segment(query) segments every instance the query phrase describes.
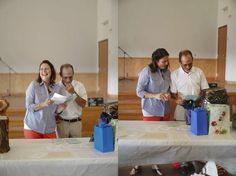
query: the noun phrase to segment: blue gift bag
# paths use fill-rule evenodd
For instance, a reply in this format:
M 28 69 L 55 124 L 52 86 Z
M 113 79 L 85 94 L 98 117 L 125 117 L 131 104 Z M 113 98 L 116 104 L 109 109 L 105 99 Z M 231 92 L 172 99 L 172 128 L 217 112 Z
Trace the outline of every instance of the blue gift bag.
M 111 127 L 110 125 L 103 123 L 101 123 L 101 124 L 94 126 L 94 145 L 95 149 L 96 149 L 102 152 L 110 152 L 114 150 L 113 137 L 112 125 Z
M 206 110 L 202 108 L 195 108 L 195 109 L 191 111 L 191 132 L 196 135 L 208 135 L 208 118 Z

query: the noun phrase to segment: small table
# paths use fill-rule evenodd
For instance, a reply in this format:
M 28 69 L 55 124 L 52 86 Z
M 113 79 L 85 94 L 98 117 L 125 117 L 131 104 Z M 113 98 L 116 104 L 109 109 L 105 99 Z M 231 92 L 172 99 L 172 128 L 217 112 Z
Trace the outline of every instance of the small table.
M 231 173 L 236 174 L 236 131 L 232 130 L 230 134 L 226 135 L 213 135 L 197 136 L 191 133 L 190 126 L 185 125 L 185 122 L 169 121 L 147 122 L 149 121 L 119 121 L 118 127 L 119 149 L 119 166 L 126 166 L 143 165 L 172 163 L 176 161 L 182 161 L 205 160 L 205 161 L 212 160 L 216 161 L 220 165 L 224 167 Z
M 95 143 L 89 143 L 89 138 L 67 138 L 63 139 L 10 139 L 10 145 L 11 149 L 8 153 L 0 154 L 0 176 L 40 176 L 44 175 L 57 176 L 78 176 L 82 175 L 91 176 L 97 175 L 106 176 L 118 176 L 118 161 L 117 152 L 102 153 L 94 149 L 93 144 Z

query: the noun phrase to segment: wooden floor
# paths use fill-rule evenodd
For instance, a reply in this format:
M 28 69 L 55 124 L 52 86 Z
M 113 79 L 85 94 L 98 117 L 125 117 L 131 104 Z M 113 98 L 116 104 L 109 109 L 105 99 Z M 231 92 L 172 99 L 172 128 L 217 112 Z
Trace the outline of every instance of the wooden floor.
M 11 96 L 8 96 L 4 97 L 10 104 L 10 106 L 7 111 L 7 115 L 9 118 L 9 137 L 12 138 L 23 138 L 23 121 L 25 114 L 25 95 L 15 95 Z M 82 117 L 82 125 L 83 127 L 82 132 L 82 136 L 91 136 L 91 135 L 93 131 L 93 127 L 97 121 L 100 115 L 103 110 L 103 107 L 85 107 L 83 111 Z M 104 103 L 110 102 L 114 102 L 118 100 L 118 96 L 108 96 L 104 97 Z M 92 93 L 88 92 L 88 97 L 97 97 L 102 96 L 98 93 Z
M 141 100 L 136 94 L 137 79 L 121 79 L 123 80 L 119 80 L 119 94 L 118 98 L 119 104 L 119 111 L 118 109 L 119 115 L 119 119 L 122 120 L 142 120 L 141 104 Z M 230 105 L 234 105 L 232 104 L 236 105 L 236 85 L 226 85 L 218 84 L 219 86 L 224 87 L 225 87 L 230 97 Z M 173 120 L 173 116 L 176 104 L 175 103 L 172 99 L 171 101 L 171 109 L 172 111 L 171 114 Z M 232 106 L 231 107 L 232 110 Z

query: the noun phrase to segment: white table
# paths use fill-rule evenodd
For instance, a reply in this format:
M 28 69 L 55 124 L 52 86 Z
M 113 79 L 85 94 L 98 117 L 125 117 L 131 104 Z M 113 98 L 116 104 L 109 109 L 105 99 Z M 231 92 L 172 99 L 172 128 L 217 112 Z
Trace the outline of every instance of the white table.
M 191 133 L 190 126 L 185 125 L 185 122 L 169 121 L 170 122 L 162 121 L 157 122 L 137 121 L 119 121 L 118 128 L 118 134 L 119 142 L 118 140 L 119 151 L 118 149 L 119 166 L 159 164 L 171 163 L 175 161 L 208 160 L 214 160 L 232 173 L 236 174 L 236 131 L 232 130 L 230 134 L 226 135 L 219 135 L 211 136 L 207 135 L 203 136 L 197 136 Z
M 0 154 L 0 176 L 68 176 L 93 176 L 97 175 L 106 176 L 118 176 L 118 161 L 117 152 L 102 153 L 94 149 L 93 144 L 95 143 L 89 143 L 89 138 L 73 138 L 71 139 L 10 139 L 10 145 L 11 149 L 8 153 Z

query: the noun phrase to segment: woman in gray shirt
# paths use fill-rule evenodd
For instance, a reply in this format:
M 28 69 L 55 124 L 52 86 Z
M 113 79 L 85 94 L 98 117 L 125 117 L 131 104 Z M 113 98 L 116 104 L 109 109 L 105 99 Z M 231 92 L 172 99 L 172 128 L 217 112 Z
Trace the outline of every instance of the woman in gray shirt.
M 136 91 L 138 96 L 142 98 L 142 104 L 143 120 L 147 121 L 151 121 L 170 120 L 170 106 L 169 102 L 170 96 L 170 82 L 171 84 L 170 72 L 168 68 L 169 64 L 169 54 L 164 48 L 160 48 L 156 50 L 155 50 L 152 55 L 152 62 L 141 71 L 139 77 Z
M 155 121 L 170 120 L 170 106 L 169 102 L 170 96 L 170 87 L 171 81 L 170 76 L 170 72 L 168 68 L 169 64 L 169 53 L 163 48 L 159 48 L 153 52 L 152 57 L 152 62 L 147 66 L 140 72 L 136 91 L 138 96 L 142 99 L 141 102 L 142 106 L 143 120 L 146 121 Z M 134 166 L 131 171 L 129 175 L 135 175 L 141 171 L 141 166 Z M 153 171 L 158 174 L 161 175 L 158 165 L 153 165 L 152 168 Z
M 41 62 L 39 68 L 39 72 L 37 80 L 31 82 L 29 86 L 26 91 L 26 113 L 24 121 L 24 134 L 25 138 L 56 138 L 55 128 L 56 128 L 55 114 L 58 107 L 59 106 L 55 105 L 51 99 L 54 93 L 60 93 L 61 91 L 59 86 L 55 82 L 56 77 L 56 73 L 54 67 L 50 61 L 46 60 Z

